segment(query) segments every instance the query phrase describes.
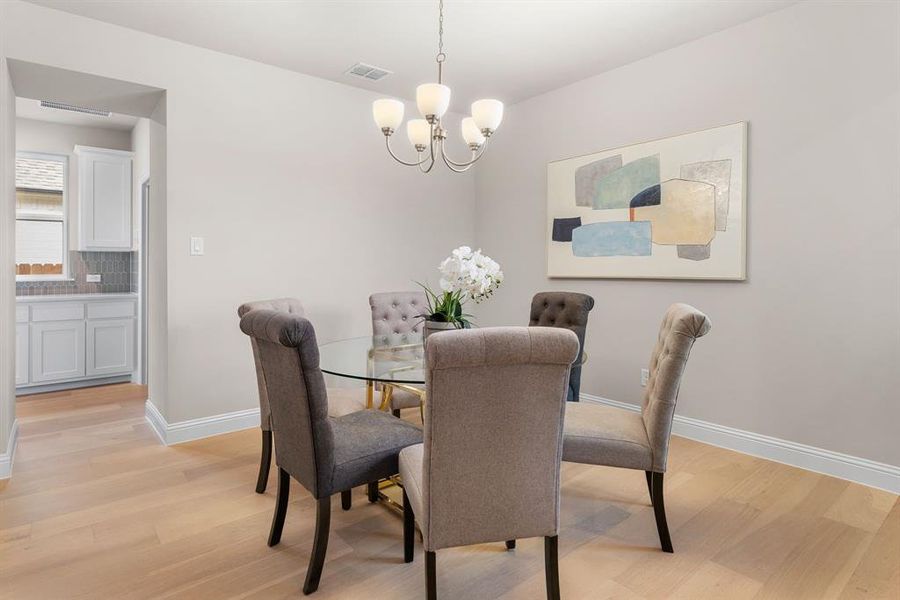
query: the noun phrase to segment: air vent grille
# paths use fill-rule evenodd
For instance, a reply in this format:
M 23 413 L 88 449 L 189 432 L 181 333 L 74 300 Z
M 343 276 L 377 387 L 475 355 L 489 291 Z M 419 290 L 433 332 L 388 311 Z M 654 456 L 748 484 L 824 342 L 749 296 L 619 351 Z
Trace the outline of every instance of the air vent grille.
M 363 63 L 357 63 L 351 67 L 344 73 L 352 76 L 373 81 L 377 81 L 393 73 L 386 69 Z
M 42 107 L 81 113 L 104 117 L 108 117 L 112 114 L 110 112 L 97 109 L 76 106 L 52 101 L 42 101 L 40 103 Z

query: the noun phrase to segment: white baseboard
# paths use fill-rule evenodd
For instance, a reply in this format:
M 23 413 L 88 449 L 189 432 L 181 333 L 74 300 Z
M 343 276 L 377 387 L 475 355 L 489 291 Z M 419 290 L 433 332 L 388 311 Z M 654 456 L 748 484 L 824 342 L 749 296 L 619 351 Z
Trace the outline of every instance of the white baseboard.
M 19 429 L 17 421 L 13 421 L 7 446 L 6 451 L 0 455 L 0 479 L 7 479 L 11 477 L 16 448 L 17 448 L 18 434 Z
M 746 431 L 687 417 L 675 415 L 672 432 L 683 437 L 754 456 L 847 480 L 888 491 L 900 495 L 900 467 Z M 582 393 L 581 400 L 637 412 L 641 410 L 639 406 Z
M 145 418 L 162 443 L 167 446 L 260 426 L 260 413 L 259 408 L 250 409 L 195 419 L 177 422 L 169 424 L 154 404 L 148 399 L 145 405 Z

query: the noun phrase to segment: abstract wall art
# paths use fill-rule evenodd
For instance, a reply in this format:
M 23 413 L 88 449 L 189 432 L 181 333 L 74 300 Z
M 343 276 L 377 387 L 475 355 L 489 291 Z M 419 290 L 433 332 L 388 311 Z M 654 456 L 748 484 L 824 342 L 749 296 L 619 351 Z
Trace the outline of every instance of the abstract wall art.
M 743 122 L 548 163 L 548 277 L 584 278 L 745 279 L 746 251 L 746 161 L 747 124 Z

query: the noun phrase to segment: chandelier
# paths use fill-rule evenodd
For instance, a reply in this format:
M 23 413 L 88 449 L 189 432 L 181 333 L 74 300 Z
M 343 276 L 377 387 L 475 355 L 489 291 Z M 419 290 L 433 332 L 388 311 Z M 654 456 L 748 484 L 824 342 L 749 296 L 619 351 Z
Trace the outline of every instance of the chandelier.
M 391 137 L 403 121 L 404 103 L 395 99 L 380 99 L 373 102 L 373 114 L 375 122 L 385 136 L 386 147 L 391 157 L 403 165 L 417 167 L 424 173 L 430 172 L 439 156 L 450 170 L 457 172 L 465 172 L 482 156 L 488 140 L 498 127 L 503 117 L 503 103 L 494 99 L 479 100 L 471 104 L 471 116 L 463 119 L 461 123 L 461 135 L 471 151 L 469 161 L 457 162 L 448 157 L 444 145 L 447 135 L 446 129 L 442 126 L 441 119 L 450 105 L 451 89 L 442 83 L 443 62 L 447 59 L 443 49 L 443 0 L 439 0 L 438 52 L 436 56 L 438 71 L 437 83 L 425 83 L 416 88 L 416 104 L 423 119 L 412 119 L 407 122 L 407 137 L 417 152 L 417 160 L 411 163 L 400 159 L 391 148 Z

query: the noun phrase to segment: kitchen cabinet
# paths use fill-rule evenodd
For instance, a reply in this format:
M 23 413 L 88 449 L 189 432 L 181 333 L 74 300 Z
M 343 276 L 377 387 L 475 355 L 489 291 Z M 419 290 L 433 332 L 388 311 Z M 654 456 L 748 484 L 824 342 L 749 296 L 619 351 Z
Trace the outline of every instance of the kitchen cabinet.
M 17 299 L 16 314 L 16 386 L 19 391 L 41 386 L 88 382 L 93 379 L 108 379 L 125 380 L 132 375 L 135 365 L 136 347 L 135 342 L 137 297 L 132 294 L 21 297 Z
M 132 152 L 81 146 L 75 146 L 75 153 L 78 159 L 78 199 L 79 249 L 87 251 L 129 251 L 132 247 Z
M 85 321 L 78 321 L 52 321 L 32 323 L 30 340 L 31 350 L 31 365 L 30 382 L 35 383 L 45 383 L 62 381 L 85 376 Z

